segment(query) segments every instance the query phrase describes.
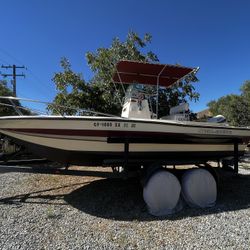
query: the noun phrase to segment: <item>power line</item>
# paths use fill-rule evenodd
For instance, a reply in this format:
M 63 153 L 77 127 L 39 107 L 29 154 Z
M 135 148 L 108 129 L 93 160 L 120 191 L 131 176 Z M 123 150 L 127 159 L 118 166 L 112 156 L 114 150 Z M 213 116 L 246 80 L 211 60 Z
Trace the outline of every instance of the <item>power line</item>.
M 7 69 L 12 68 L 12 74 L 0 74 L 4 77 L 8 77 L 9 76 L 13 77 L 12 83 L 13 87 L 13 96 L 16 97 L 16 78 L 19 77 L 24 77 L 26 76 L 22 73 L 23 74 L 18 74 L 16 73 L 16 69 L 21 68 L 26 68 L 23 66 L 9 65 L 5 66 L 7 65 L 2 65 L 1 68 L 3 68 Z
M 6 59 L 1 58 L 0 57 L 0 62 L 7 64 L 8 64 L 10 63 L 5 60 Z
M 0 47 L 0 52 L 1 50 L 2 54 L 4 54 L 8 57 L 20 64 L 23 64 L 23 62 L 22 62 L 17 58 L 15 57 L 5 50 L 1 48 Z
M 26 69 L 28 73 L 30 73 L 31 78 L 37 82 L 38 83 L 36 87 L 40 89 L 41 92 L 43 92 L 43 94 L 48 95 L 47 87 L 48 88 L 52 87 L 46 82 L 41 81 L 41 80 L 31 69 L 27 68 Z M 13 60 L 22 65 L 23 64 L 24 64 L 21 60 L 14 56 L 9 52 L 5 50 L 2 48 L 0 48 L 0 52 L 9 58 Z M 6 64 L 11 64 L 5 60 L 0 59 L 0 61 L 1 61 Z M 46 84 L 47 88 L 44 87 Z

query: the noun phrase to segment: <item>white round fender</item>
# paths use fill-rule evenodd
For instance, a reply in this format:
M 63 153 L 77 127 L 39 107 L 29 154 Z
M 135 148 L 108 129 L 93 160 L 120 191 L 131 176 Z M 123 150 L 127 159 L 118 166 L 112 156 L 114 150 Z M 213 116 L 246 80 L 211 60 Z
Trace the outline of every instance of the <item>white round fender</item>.
M 189 206 L 194 207 L 199 207 L 203 208 L 207 207 L 211 207 L 215 205 L 217 196 L 217 185 L 215 179 L 212 174 L 208 171 L 204 169 L 190 169 L 192 170 L 187 170 L 182 177 L 182 182 L 181 180 L 182 188 L 182 196 Z
M 174 213 L 182 209 L 182 204 L 180 200 L 181 188 L 180 182 L 175 175 L 167 171 L 163 170 L 159 170 L 150 177 L 143 189 L 143 197 L 146 204 L 149 210 L 149 213 L 155 216 L 162 216 Z

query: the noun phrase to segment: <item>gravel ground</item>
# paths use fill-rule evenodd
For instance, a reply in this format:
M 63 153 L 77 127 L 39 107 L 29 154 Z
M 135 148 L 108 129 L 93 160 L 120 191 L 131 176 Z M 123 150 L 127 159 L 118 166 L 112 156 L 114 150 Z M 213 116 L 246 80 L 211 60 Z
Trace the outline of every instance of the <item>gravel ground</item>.
M 70 169 L 70 175 L 62 175 L 60 171 L 56 170 L 51 174 L 42 173 L 41 168 L 35 167 L 31 169 L 27 167 L 10 167 L 0 166 L 0 249 L 146 249 L 250 249 L 250 166 L 247 162 L 240 167 L 240 175 L 219 170 L 219 190 L 217 206 L 209 209 L 197 209 L 185 207 L 182 211 L 175 215 L 160 218 L 149 215 L 142 199 L 142 190 L 139 182 L 135 180 L 107 179 L 102 177 L 109 175 L 106 169 L 99 169 L 102 171 L 97 173 L 95 168 L 85 168 L 79 175 L 77 166 Z

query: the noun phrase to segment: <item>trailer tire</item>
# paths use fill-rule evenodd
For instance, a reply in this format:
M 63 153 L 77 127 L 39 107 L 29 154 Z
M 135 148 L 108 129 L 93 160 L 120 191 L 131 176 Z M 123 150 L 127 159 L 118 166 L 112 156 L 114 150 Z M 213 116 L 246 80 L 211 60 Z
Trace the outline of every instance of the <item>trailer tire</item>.
M 143 189 L 143 196 L 144 200 L 147 205 L 150 214 L 157 216 L 162 216 L 174 213 L 182 209 L 182 203 L 180 199 L 181 190 L 181 186 L 179 181 L 176 176 L 168 171 L 164 170 L 158 170 L 149 178 L 146 184 Z

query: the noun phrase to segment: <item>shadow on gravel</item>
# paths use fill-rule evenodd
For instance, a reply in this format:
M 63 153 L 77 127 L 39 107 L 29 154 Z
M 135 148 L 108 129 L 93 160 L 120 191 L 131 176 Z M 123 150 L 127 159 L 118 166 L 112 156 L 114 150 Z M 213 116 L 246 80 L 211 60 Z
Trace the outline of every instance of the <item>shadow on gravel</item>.
M 38 191 L 29 192 L 12 196 L 3 198 L 0 198 L 0 205 L 15 205 L 19 206 L 23 203 L 38 204 L 43 204 L 50 205 L 48 204 L 59 205 L 68 205 L 65 203 L 60 202 L 64 199 L 65 195 L 63 194 L 44 194 L 47 192 L 55 192 L 61 189 L 82 185 L 85 185 L 91 182 L 84 182 L 82 183 L 78 183 L 51 188 L 46 189 L 42 189 Z
M 84 168 L 80 170 L 65 169 L 65 167 L 62 168 L 61 166 L 57 167 L 53 166 L 51 167 L 47 165 L 49 164 L 43 165 L 33 165 L 27 166 L 27 164 L 24 166 L 12 166 L 0 165 L 0 174 L 15 172 L 20 173 L 50 174 L 56 175 L 81 176 L 88 176 L 95 177 L 108 178 L 112 177 L 112 173 L 111 172 L 97 171 L 92 171 L 84 170 Z
M 216 206 L 208 209 L 202 209 L 185 207 L 182 211 L 176 214 L 164 217 L 155 217 L 148 214 L 147 209 L 142 196 L 142 188 L 138 179 L 132 179 L 126 180 L 110 178 L 97 180 L 89 182 L 75 183 L 69 185 L 63 185 L 56 188 L 48 188 L 45 190 L 41 190 L 0 199 L 0 205 L 9 204 L 33 203 L 44 204 L 68 205 L 60 201 L 65 201 L 70 205 L 76 208 L 80 211 L 99 217 L 116 220 L 129 221 L 135 220 L 142 221 L 165 220 L 177 220 L 188 217 L 194 217 L 211 214 L 217 214 L 229 211 L 235 211 L 250 208 L 250 175 L 237 175 L 232 172 L 227 172 L 220 169 L 218 172 L 219 176 L 218 197 Z M 13 172 L 48 174 L 68 175 L 81 176 L 111 177 L 112 173 L 108 172 L 77 170 L 70 170 L 39 167 L 0 166 L 0 173 Z M 63 193 L 57 194 L 44 193 L 74 186 L 82 186 L 67 194 Z
M 219 181 L 217 205 L 215 207 L 207 209 L 202 209 L 185 207 L 181 212 L 170 216 L 162 217 L 154 217 L 148 214 L 145 204 L 142 197 L 142 189 L 138 180 L 131 179 L 126 181 L 117 179 L 107 179 L 94 181 L 80 188 L 65 196 L 65 201 L 74 207 L 86 213 L 99 217 L 110 219 L 127 221 L 136 220 L 142 221 L 163 220 L 177 220 L 188 217 L 193 217 L 211 214 L 216 214 L 229 211 L 233 211 L 250 208 L 250 175 L 236 175 L 231 172 L 223 172 L 219 174 Z
M 143 200 L 142 193 L 142 188 L 140 182 L 136 179 L 123 180 L 121 179 L 103 179 L 94 181 L 89 184 L 77 189 L 65 197 L 66 202 L 67 202 L 74 207 L 86 213 L 96 216 L 110 219 L 121 220 L 147 220 L 150 216 L 148 215 L 146 206 Z

